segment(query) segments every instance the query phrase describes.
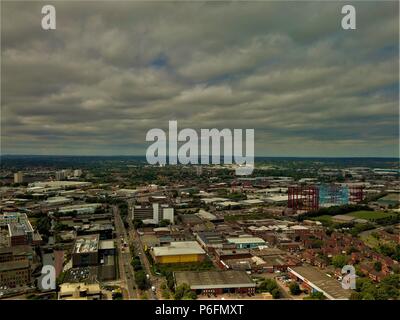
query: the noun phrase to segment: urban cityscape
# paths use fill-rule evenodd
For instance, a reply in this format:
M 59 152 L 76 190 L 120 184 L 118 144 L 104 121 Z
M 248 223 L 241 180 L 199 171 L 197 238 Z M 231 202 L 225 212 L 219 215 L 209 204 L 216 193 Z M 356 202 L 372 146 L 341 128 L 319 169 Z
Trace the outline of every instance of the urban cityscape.
M 400 178 L 399 145 L 399 2 L 355 2 L 345 8 L 342 2 L 214 1 L 151 2 L 137 1 L 57 1 L 52 5 L 39 1 L 1 1 L 1 47 L 0 264 L 0 304 L 6 300 L 155 300 L 164 302 L 175 300 L 217 301 L 344 300 L 400 300 Z M 148 157 L 152 142 L 163 147 Z
M 234 165 L 168 165 L 160 167 L 146 164 L 145 157 L 86 157 L 3 156 L 1 175 L 1 293 L 2 298 L 51 299 L 364 299 L 397 299 L 399 294 L 400 250 L 399 168 L 397 159 L 365 158 L 334 159 L 274 158 L 258 159 L 252 177 L 236 177 Z M 41 288 L 42 270 L 43 265 L 55 266 L 57 288 Z M 342 285 L 344 265 L 355 266 L 356 290 L 345 290 Z

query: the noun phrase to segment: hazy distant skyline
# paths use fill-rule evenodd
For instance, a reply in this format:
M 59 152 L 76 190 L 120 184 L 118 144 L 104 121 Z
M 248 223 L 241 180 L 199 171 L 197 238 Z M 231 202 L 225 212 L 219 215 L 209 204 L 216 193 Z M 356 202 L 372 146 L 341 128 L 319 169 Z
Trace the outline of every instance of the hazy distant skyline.
M 179 129 L 188 128 L 255 128 L 255 156 L 397 157 L 399 153 L 399 65 L 398 2 L 233 2 L 175 2 L 56 2 L 57 30 L 45 31 L 41 29 L 41 7 L 48 2 L 2 2 L 2 71 L 1 154 L 86 155 L 143 155 L 151 143 L 145 141 L 146 132 L 153 128 L 167 129 L 169 120 L 177 120 Z M 357 9 L 357 30 L 346 31 L 341 29 L 341 6 L 352 3 Z

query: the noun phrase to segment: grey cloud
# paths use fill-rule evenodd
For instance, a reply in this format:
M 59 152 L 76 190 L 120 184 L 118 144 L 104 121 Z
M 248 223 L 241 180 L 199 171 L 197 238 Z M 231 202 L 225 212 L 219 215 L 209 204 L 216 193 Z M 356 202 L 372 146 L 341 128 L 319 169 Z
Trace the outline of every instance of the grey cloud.
M 166 130 L 169 120 L 178 120 L 179 128 L 256 128 L 256 153 L 260 155 L 324 155 L 328 156 L 363 155 L 398 155 L 398 3 L 390 2 L 378 3 L 356 2 L 358 28 L 354 31 L 343 31 L 340 27 L 340 2 L 301 2 L 236 2 L 152 3 L 123 1 L 119 2 L 57 2 L 57 31 L 47 32 L 40 29 L 40 2 L 2 2 L 2 153 L 111 154 L 143 154 L 146 148 L 145 137 L 146 131 L 157 126 Z

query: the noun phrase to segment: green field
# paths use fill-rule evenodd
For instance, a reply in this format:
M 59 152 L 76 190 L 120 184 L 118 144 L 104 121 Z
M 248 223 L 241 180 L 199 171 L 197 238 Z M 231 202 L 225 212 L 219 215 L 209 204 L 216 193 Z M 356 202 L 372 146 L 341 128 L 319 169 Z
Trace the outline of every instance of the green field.
M 383 200 L 384 201 L 395 201 L 399 202 L 400 200 L 400 195 L 396 193 L 391 193 L 379 199 L 379 201 Z
M 377 248 L 379 246 L 380 242 L 379 240 L 374 237 L 370 234 L 366 234 L 368 235 L 363 235 L 361 236 L 361 240 L 364 241 L 365 244 L 372 248 Z
M 381 211 L 369 211 L 364 210 L 360 211 L 356 211 L 345 214 L 346 215 L 354 217 L 358 219 L 364 219 L 370 221 L 377 221 L 380 219 L 386 218 L 395 215 L 394 213 L 389 213 Z M 322 222 L 327 224 L 332 223 L 332 216 L 328 215 L 323 215 L 319 216 L 310 218 L 310 220 L 314 220 Z
M 351 212 L 347 214 L 346 215 L 354 217 L 359 219 L 372 220 L 378 220 L 382 218 L 386 218 L 392 216 L 393 214 L 388 213 L 380 211 L 354 211 L 356 212 Z

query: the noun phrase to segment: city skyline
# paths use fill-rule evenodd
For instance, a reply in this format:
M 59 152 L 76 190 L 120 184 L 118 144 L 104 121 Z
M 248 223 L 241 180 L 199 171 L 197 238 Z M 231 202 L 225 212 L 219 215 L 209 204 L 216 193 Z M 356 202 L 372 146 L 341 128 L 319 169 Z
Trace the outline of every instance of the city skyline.
M 353 2 L 357 12 L 357 30 L 341 30 L 341 3 L 305 3 L 300 7 L 291 2 L 181 3 L 158 3 L 120 2 L 117 7 L 110 3 L 55 3 L 57 14 L 57 30 L 45 31 L 40 27 L 42 3 L 20 2 L 2 2 L 2 87 L 1 154 L 143 156 L 150 143 L 145 141 L 146 132 L 153 128 L 166 129 L 169 120 L 178 120 L 180 128 L 255 129 L 255 157 L 398 157 L 399 82 L 398 77 L 398 2 L 373 3 Z

